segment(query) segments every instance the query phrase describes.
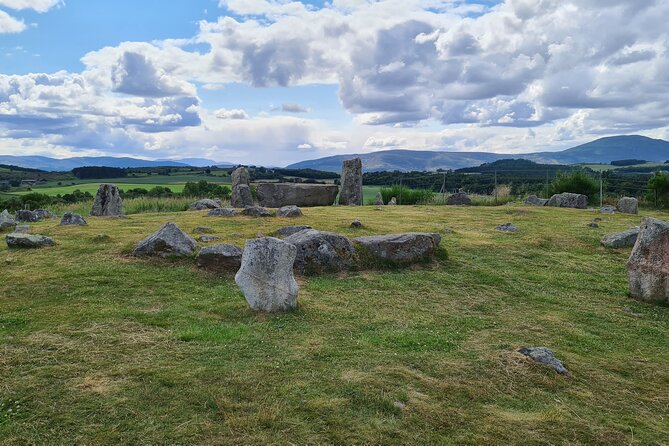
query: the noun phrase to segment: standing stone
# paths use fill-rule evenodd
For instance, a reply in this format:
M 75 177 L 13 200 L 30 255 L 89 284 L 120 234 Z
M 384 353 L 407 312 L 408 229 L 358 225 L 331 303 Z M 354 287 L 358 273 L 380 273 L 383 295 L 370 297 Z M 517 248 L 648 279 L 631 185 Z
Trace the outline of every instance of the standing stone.
M 60 226 L 80 226 L 87 225 L 86 220 L 80 215 L 69 212 L 64 214 L 60 222 Z
M 242 208 L 253 205 L 253 198 L 250 187 L 250 175 L 247 169 L 243 167 L 240 167 L 233 171 L 231 176 L 232 180 L 232 194 L 231 203 L 233 207 Z
M 133 255 L 138 256 L 159 256 L 163 257 L 172 256 L 185 256 L 193 254 L 197 247 L 197 242 L 191 237 L 179 229 L 175 223 L 168 222 L 158 231 L 140 242 L 133 251 Z
M 351 160 L 346 160 L 343 162 L 341 176 L 341 188 L 339 201 L 339 205 L 359 206 L 363 204 L 363 191 L 362 162 L 360 158 L 356 158 Z
M 91 214 L 91 216 L 102 216 L 117 217 L 123 215 L 123 204 L 118 187 L 112 184 L 101 184 L 97 192 Z
M 639 204 L 637 198 L 624 197 L 619 200 L 617 208 L 620 213 L 629 214 L 635 214 L 635 215 L 639 213 Z
M 631 255 L 627 263 L 628 277 L 631 296 L 642 301 L 657 303 L 669 303 L 669 222 L 653 218 L 646 218 L 642 223 L 638 237 Z
M 390 201 L 388 202 L 388 206 L 395 206 L 397 205 L 397 201 L 396 197 L 392 197 Z
M 383 197 L 381 193 L 382 192 L 377 192 L 375 200 L 375 205 L 379 206 L 383 206 L 384 204 Z
M 0 231 L 2 231 L 15 228 L 17 222 L 15 220 L 7 210 L 4 210 L 0 215 Z
M 293 266 L 297 253 L 297 249 L 294 245 L 275 238 L 267 237 L 247 241 L 242 257 L 241 266 L 235 277 L 235 281 L 242 291 L 250 308 L 255 311 L 273 312 L 290 310 L 296 308 L 297 304 L 298 286 L 293 274 Z

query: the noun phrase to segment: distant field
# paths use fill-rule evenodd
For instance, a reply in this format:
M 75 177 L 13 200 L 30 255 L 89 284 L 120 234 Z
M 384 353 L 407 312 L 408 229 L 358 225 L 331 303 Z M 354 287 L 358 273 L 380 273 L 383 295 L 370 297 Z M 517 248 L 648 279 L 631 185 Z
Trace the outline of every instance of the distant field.
M 578 165 L 598 172 L 603 171 L 608 171 L 622 168 L 637 167 L 641 168 L 650 167 L 657 167 L 668 166 L 663 163 L 645 163 L 643 164 L 634 165 L 628 166 L 615 166 L 608 164 L 580 164 Z
M 224 177 L 186 175 L 164 176 L 133 177 L 99 180 L 101 179 L 89 180 L 63 181 L 61 185 L 54 183 L 48 183 L 42 186 L 33 187 L 31 191 L 24 191 L 12 192 L 12 194 L 23 195 L 32 192 L 38 192 L 53 196 L 71 193 L 77 189 L 83 192 L 87 191 L 94 194 L 101 183 L 111 183 L 116 184 L 123 190 L 138 188 L 150 189 L 157 186 L 168 187 L 174 192 L 181 192 L 187 182 L 195 182 L 203 180 L 212 183 L 230 184 L 230 177 Z M 72 181 L 77 184 L 71 185 Z

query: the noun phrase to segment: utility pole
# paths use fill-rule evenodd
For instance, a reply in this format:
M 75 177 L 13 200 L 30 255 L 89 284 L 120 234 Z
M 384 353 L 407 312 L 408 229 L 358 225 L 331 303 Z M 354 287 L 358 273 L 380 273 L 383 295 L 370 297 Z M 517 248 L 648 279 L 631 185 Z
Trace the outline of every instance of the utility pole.
M 398 199 L 399 197 L 399 203 L 397 204 L 401 205 L 402 203 L 403 185 L 403 179 L 404 178 L 400 177 L 400 193 Z
M 549 171 L 547 166 L 546 171 L 546 186 L 545 197 L 543 198 L 550 198 L 548 197 L 549 193 Z
M 603 170 L 600 170 L 600 208 L 603 207 Z

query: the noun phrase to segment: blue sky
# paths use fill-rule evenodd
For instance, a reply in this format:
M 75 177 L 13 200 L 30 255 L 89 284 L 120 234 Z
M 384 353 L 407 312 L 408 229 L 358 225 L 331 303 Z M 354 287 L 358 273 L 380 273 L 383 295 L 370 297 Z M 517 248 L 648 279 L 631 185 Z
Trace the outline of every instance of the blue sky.
M 301 2 L 284 0 L 115 0 L 0 0 L 0 153 L 57 156 L 104 155 L 152 158 L 206 157 L 219 161 L 285 164 L 307 158 L 390 149 L 481 151 L 511 153 L 561 149 L 603 136 L 632 133 L 664 138 L 669 137 L 667 30 L 668 2 L 609 0 L 603 10 L 601 0 L 508 0 L 504 1 L 416 0 L 342 0 Z

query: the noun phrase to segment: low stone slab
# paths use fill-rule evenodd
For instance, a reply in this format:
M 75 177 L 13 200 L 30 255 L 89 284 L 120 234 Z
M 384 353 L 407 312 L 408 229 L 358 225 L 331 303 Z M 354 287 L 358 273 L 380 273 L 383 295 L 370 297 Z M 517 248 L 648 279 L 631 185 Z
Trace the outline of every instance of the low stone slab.
M 546 204 L 546 206 L 566 208 L 587 209 L 588 199 L 586 195 L 570 193 L 554 194 Z
M 235 277 L 235 281 L 242 291 L 250 308 L 255 311 L 272 312 L 292 310 L 297 307 L 298 285 L 293 274 L 293 266 L 296 258 L 297 246 L 275 238 L 268 237 L 249 240 L 246 243 L 242 257 L 241 266 Z
M 406 233 L 402 234 L 396 234 L 360 237 L 354 239 L 354 242 L 365 252 L 377 259 L 393 263 L 404 264 L 409 264 L 423 261 L 430 258 L 435 255 L 441 241 L 441 235 L 434 233 Z
M 186 233 L 180 230 L 175 223 L 168 222 L 158 231 L 140 242 L 133 251 L 133 255 L 138 256 L 159 256 L 163 257 L 174 256 L 187 256 L 193 254 L 198 246 L 196 241 Z
M 242 211 L 242 215 L 254 217 L 272 217 L 272 213 L 267 209 L 263 207 L 259 206 L 248 206 Z
M 624 197 L 619 200 L 617 207 L 620 213 L 629 214 L 635 214 L 635 215 L 639 213 L 639 203 L 636 198 L 628 197 Z
M 545 206 L 546 204 L 549 200 L 540 198 L 538 196 L 534 195 L 530 195 L 524 202 L 525 205 L 536 206 Z
M 350 227 L 356 229 L 364 228 L 362 223 L 359 219 L 356 219 L 352 221 Z
M 461 193 L 455 193 L 448 197 L 447 201 L 447 205 L 469 205 L 473 204 L 469 196 L 465 193 L 459 192 Z
M 615 214 L 616 210 L 617 210 L 616 207 L 610 206 L 605 206 L 600 209 L 600 213 L 608 215 L 612 215 Z
M 68 212 L 64 214 L 60 222 L 60 226 L 81 226 L 88 225 L 86 221 L 81 215 Z
M 195 234 L 206 234 L 213 233 L 213 229 L 212 229 L 208 227 L 199 226 L 195 228 L 194 228 L 192 232 Z
M 206 199 L 202 199 L 192 203 L 189 207 L 189 211 L 196 211 L 213 209 L 217 209 L 221 207 L 221 200 Z
M 232 208 L 228 207 L 224 208 L 211 209 L 207 215 L 210 217 L 231 217 L 239 215 L 238 211 Z
M 355 254 L 355 250 L 350 240 L 342 235 L 330 232 L 324 232 L 312 229 L 301 231 L 286 238 L 283 240 L 296 246 L 297 252 L 294 266 L 296 270 L 302 273 L 312 274 L 322 272 L 333 272 L 343 270 L 352 266 Z
M 209 243 L 215 241 L 221 240 L 222 238 L 218 236 L 204 235 L 202 235 L 197 239 L 201 242 Z
M 511 223 L 505 223 L 507 224 L 497 225 L 496 230 L 501 232 L 516 233 L 520 232 L 520 229 L 515 225 Z
M 28 225 L 17 225 L 14 230 L 15 233 L 27 234 L 31 232 L 31 227 Z
M 569 376 L 570 374 L 568 370 L 564 366 L 563 362 L 555 357 L 553 352 L 549 349 L 545 347 L 530 347 L 526 348 L 521 348 L 519 352 L 535 361 L 535 362 L 552 367 L 558 374 Z
M 642 301 L 657 303 L 669 303 L 669 222 L 653 218 L 646 218 L 641 225 L 639 234 L 633 250 L 627 264 L 629 286 L 631 296 Z
M 40 215 L 33 211 L 27 210 L 20 210 L 16 212 L 16 216 L 15 218 L 17 222 L 38 222 L 40 219 Z
M 311 226 L 303 225 L 297 225 L 293 226 L 287 226 L 279 228 L 274 234 L 278 237 L 288 237 L 299 232 L 312 228 Z
M 229 244 L 217 244 L 219 245 L 210 246 L 203 248 L 196 257 L 196 262 L 197 266 L 209 271 L 222 274 L 229 273 L 236 273 L 241 266 L 242 250 L 236 246 Z
M 52 246 L 56 245 L 55 244 L 54 240 L 49 237 L 41 235 L 35 235 L 15 233 L 6 235 L 6 242 L 9 248 L 18 249 L 34 249 Z
M 39 220 L 54 218 L 55 216 L 53 213 L 45 209 L 36 209 L 34 212 L 38 217 Z
M 277 217 L 288 218 L 295 218 L 303 216 L 301 209 L 297 206 L 293 205 L 283 206 L 277 210 Z
M 333 205 L 339 191 L 339 186 L 332 184 L 316 184 L 294 183 L 259 183 L 255 186 L 259 205 L 271 208 L 279 208 L 284 206 L 293 205 L 300 207 L 327 206 Z
M 606 236 L 601 239 L 601 243 L 604 247 L 616 249 L 621 248 L 626 248 L 634 246 L 638 237 L 640 231 L 640 227 L 636 227 L 619 233 L 610 234 Z

